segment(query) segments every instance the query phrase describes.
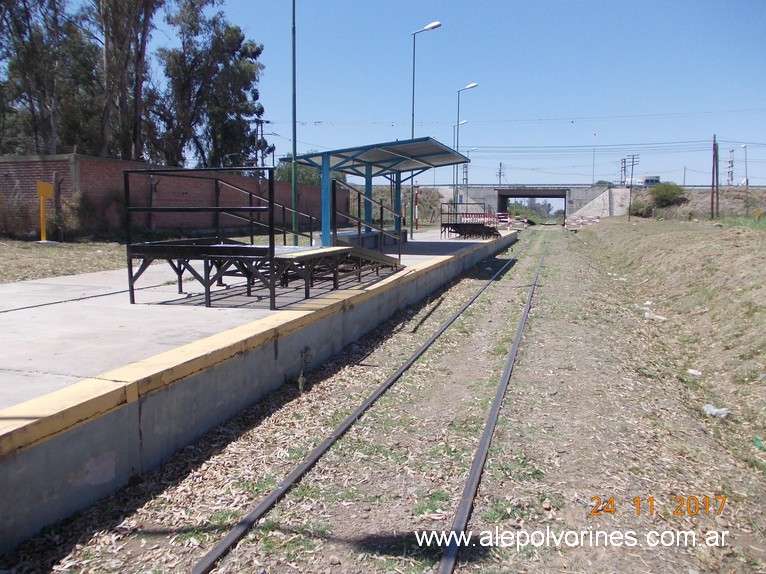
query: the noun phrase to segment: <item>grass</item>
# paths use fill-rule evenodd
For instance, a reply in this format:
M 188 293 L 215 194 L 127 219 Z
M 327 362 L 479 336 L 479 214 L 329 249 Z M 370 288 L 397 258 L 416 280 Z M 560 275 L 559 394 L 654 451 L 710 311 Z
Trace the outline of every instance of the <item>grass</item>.
M 524 457 L 515 457 L 513 461 L 509 463 L 503 462 L 492 464 L 492 462 L 490 467 L 493 472 L 497 473 L 502 477 L 508 477 L 517 481 L 525 482 L 542 480 L 545 476 L 542 470 L 536 467 Z
M 126 268 L 126 249 L 124 245 L 114 242 L 39 243 L 38 242 L 13 240 L 2 238 L 0 242 L 0 258 L 4 262 L 0 269 L 0 283 L 7 283 L 92 272 L 121 269 Z
M 0 260 L 4 261 L 0 269 L 0 284 L 93 272 L 123 269 L 127 267 L 125 243 L 111 241 L 90 241 L 82 240 L 60 243 L 53 242 L 41 243 L 37 241 L 26 241 L 0 237 Z M 309 239 L 299 236 L 299 245 L 309 245 Z M 234 238 L 248 243 L 250 237 Z M 278 235 L 275 240 L 281 246 L 282 236 Z M 264 240 L 263 236 L 258 236 L 255 243 Z M 288 234 L 288 245 L 292 239 Z
M 750 217 L 730 217 L 724 218 L 720 221 L 725 225 L 733 227 L 747 227 L 753 229 L 766 231 L 766 216 L 761 216 L 760 218 Z
M 276 479 L 272 477 L 267 477 L 257 481 L 250 481 L 248 480 L 235 482 L 235 486 L 249 493 L 259 495 L 271 491 L 276 485 Z
M 424 499 L 416 504 L 412 511 L 413 516 L 419 516 L 425 514 L 432 514 L 445 509 L 450 499 L 448 492 L 437 490 L 427 495 L 426 495 Z
M 231 527 L 239 521 L 243 514 L 243 511 L 231 510 L 222 510 L 214 513 L 210 516 L 210 520 L 213 524 L 218 525 Z
M 518 510 L 510 508 L 508 500 L 492 497 L 489 502 L 489 509 L 481 515 L 485 521 L 492 523 L 498 523 L 506 521 L 510 519 L 525 518 Z

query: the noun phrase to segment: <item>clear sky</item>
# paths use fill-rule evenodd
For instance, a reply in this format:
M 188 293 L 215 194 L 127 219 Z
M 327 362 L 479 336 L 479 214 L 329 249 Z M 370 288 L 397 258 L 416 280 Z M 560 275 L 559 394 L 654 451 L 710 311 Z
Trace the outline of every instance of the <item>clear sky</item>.
M 502 161 L 502 184 L 589 183 L 593 180 L 619 180 L 621 159 L 636 153 L 639 157 L 634 176 L 659 175 L 665 182 L 710 185 L 713 134 L 720 140 L 720 183 L 726 183 L 730 150 L 734 150 L 734 182 L 739 183 L 745 178 L 745 153 L 750 185 L 766 185 L 766 0 L 542 0 L 538 1 L 480 0 L 296 0 L 297 60 L 297 144 L 298 154 L 409 138 L 411 133 L 412 64 L 413 32 L 436 20 L 443 26 L 416 36 L 415 137 L 430 136 L 451 147 L 457 121 L 458 90 L 475 81 L 479 86 L 460 94 L 460 151 L 470 156 L 469 183 L 497 184 Z M 277 145 L 277 158 L 292 152 L 291 9 L 290 0 L 226 0 L 221 9 L 249 38 L 264 45 L 259 86 L 270 142 Z M 447 168 L 422 175 L 419 184 L 452 183 L 452 172 Z

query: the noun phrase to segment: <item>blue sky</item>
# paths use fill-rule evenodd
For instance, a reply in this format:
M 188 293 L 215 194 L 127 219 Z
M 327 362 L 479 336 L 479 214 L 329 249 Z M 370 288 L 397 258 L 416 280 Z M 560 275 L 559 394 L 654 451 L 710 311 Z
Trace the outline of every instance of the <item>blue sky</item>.
M 635 175 L 659 175 L 663 181 L 706 185 L 710 183 L 713 133 L 720 142 L 720 180 L 726 183 L 729 152 L 733 148 L 735 184 L 744 179 L 745 150 L 750 185 L 766 185 L 766 0 L 649 0 L 533 1 L 479 0 L 457 2 L 452 0 L 296 0 L 298 153 L 348 147 L 411 137 L 412 33 L 433 21 L 441 21 L 441 28 L 416 35 L 415 137 L 430 136 L 451 146 L 457 117 L 457 91 L 473 81 L 479 86 L 460 95 L 460 150 L 470 154 L 469 183 L 497 183 L 499 167 L 503 163 L 502 183 L 590 183 L 593 179 L 618 180 L 621 157 L 640 155 Z M 260 97 L 278 157 L 291 152 L 291 2 L 287 0 L 227 0 L 220 8 L 248 37 L 264 45 Z M 452 182 L 452 171 L 445 169 L 421 175 L 421 185 Z

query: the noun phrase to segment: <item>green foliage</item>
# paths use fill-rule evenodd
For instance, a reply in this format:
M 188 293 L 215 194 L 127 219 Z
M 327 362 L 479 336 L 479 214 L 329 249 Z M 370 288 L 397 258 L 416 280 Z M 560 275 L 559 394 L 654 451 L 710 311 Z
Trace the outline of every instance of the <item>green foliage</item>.
M 669 182 L 667 183 L 661 183 L 653 186 L 649 189 L 649 193 L 653 200 L 655 206 L 659 208 L 672 206 L 681 203 L 683 200 L 683 195 L 684 191 L 682 187 L 674 183 Z
M 321 184 L 321 171 L 317 168 L 305 165 L 297 164 L 296 169 L 297 182 L 302 184 L 320 186 Z M 275 177 L 277 181 L 281 181 L 288 182 L 292 181 L 292 154 L 290 154 L 280 162 L 277 167 Z M 346 182 L 346 174 L 339 172 L 331 172 L 331 177 L 340 181 Z M 306 153 L 314 153 L 314 149 Z
M 93 117 L 98 117 L 98 106 L 94 105 L 97 86 L 94 70 L 98 68 L 98 49 L 94 42 L 84 36 L 82 13 L 66 13 L 67 5 L 65 1 L 54 2 L 31 0 L 26 2 L 10 2 L 0 4 L 0 153 L 55 153 L 60 145 L 87 147 L 93 143 L 89 138 L 80 136 L 83 127 L 93 123 Z
M 509 203 L 506 208 L 508 213 L 512 215 L 526 217 L 530 223 L 537 224 L 547 217 L 541 217 L 541 216 L 538 212 L 530 210 L 521 203 L 517 202 Z
M 157 164 L 184 165 L 194 158 L 200 166 L 230 166 L 251 165 L 256 157 L 274 151 L 262 135 L 264 107 L 259 103 L 257 84 L 262 65 L 259 61 L 263 46 L 247 39 L 239 27 L 228 23 L 221 12 L 212 12 L 220 0 L 89 0 L 26 0 L 0 3 L 0 153 L 57 153 L 75 151 L 87 154 L 128 159 L 146 159 Z M 171 35 L 177 36 L 181 47 L 147 53 L 155 20 L 164 8 Z M 154 56 L 161 63 L 166 82 L 151 82 L 146 64 Z
M 169 15 L 166 22 L 176 27 L 181 46 L 179 48 L 158 50 L 158 58 L 163 65 L 168 84 L 166 93 L 154 92 L 152 118 L 158 143 L 150 154 L 171 165 L 183 165 L 190 152 L 202 167 L 243 165 L 248 159 L 268 145 L 258 135 L 256 127 L 264 112 L 256 86 L 262 66 L 258 61 L 264 46 L 247 40 L 239 27 L 228 23 L 220 11 L 208 17 L 203 10 L 208 2 L 196 0 L 183 0 L 175 13 Z
M 635 201 L 631 204 L 629 212 L 631 216 L 634 216 L 646 218 L 652 217 L 653 213 L 653 206 L 649 202 L 639 201 Z

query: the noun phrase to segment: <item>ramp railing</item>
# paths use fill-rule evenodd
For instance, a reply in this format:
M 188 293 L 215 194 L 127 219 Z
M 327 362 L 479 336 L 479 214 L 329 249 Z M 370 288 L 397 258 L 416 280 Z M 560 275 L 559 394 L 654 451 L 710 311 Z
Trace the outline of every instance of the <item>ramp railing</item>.
M 339 180 L 333 179 L 332 184 L 332 205 L 331 210 L 332 216 L 333 244 L 337 246 L 338 236 L 339 218 L 345 219 L 345 227 L 353 227 L 356 231 L 357 246 L 363 247 L 363 237 L 370 234 L 377 235 L 378 250 L 383 254 L 386 237 L 394 240 L 397 247 L 397 258 L 401 263 L 401 226 L 402 218 L 401 214 L 387 207 L 381 202 L 369 197 L 362 191 Z M 356 215 L 352 214 L 352 210 L 349 206 L 348 211 L 342 212 L 337 210 L 337 194 L 340 189 L 348 191 L 351 198 L 356 198 Z M 368 213 L 367 205 L 372 216 L 368 219 L 363 218 L 363 213 Z M 386 228 L 386 219 L 391 221 L 392 228 Z

